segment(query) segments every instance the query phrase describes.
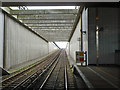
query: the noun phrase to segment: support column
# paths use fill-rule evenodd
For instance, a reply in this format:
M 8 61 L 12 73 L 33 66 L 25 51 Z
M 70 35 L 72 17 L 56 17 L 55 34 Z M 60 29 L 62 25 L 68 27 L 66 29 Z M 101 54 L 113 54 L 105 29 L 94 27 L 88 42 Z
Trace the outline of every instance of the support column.
M 81 14 L 81 26 L 80 24 L 81 27 L 80 31 L 81 33 L 80 32 L 81 38 L 81 51 L 83 51 L 83 40 L 82 27 L 82 11 Z
M 3 46 L 4 42 L 4 16 L 1 9 L 2 3 L 1 1 L 0 3 L 0 67 L 4 68 L 3 67 L 3 50 L 4 44 Z
M 98 19 L 99 21 L 98 12 L 98 8 L 96 8 L 96 60 L 97 58 L 96 63 L 97 67 L 99 64 L 99 32 Z

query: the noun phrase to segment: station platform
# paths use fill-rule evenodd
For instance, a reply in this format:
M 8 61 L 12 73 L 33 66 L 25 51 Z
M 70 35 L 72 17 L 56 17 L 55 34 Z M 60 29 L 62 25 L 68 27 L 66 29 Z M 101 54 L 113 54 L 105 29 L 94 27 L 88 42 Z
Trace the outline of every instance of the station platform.
M 69 61 L 72 66 L 74 66 L 75 69 L 74 70 L 78 72 L 78 73 L 82 78 L 82 80 L 86 82 L 87 85 L 93 88 L 113 88 L 115 89 L 120 88 L 120 67 L 116 65 L 101 65 L 97 66 L 93 65 L 83 66 L 77 65 L 73 59 L 71 58 L 73 57 L 68 56 Z

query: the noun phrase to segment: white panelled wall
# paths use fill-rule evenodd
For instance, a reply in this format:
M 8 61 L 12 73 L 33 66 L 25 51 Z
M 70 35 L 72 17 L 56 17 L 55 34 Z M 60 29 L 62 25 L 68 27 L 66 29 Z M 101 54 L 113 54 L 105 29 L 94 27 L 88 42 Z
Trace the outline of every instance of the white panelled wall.
M 5 34 L 6 38 L 5 36 L 6 49 L 6 53 L 5 57 L 6 55 L 5 61 L 6 66 L 5 64 L 6 67 L 4 68 L 11 68 L 15 65 L 35 59 L 46 55 L 47 53 L 48 55 L 48 45 L 46 41 L 42 40 L 42 39 L 31 32 L 24 27 L 22 26 L 18 23 L 6 15 L 5 20 L 5 28 L 6 26 L 5 31 L 6 33 Z
M 0 67 L 3 67 L 3 51 L 4 39 L 4 15 L 1 11 L 0 9 Z
M 68 50 L 71 57 L 75 60 L 76 60 L 76 56 L 75 53 L 77 50 L 78 52 L 80 47 L 78 39 L 80 36 L 80 30 L 81 26 L 80 28 L 81 22 L 81 18 L 78 23 L 74 33 L 68 45 L 67 44 L 67 49 L 69 46 L 69 50 Z
M 3 12 L 0 12 L 0 43 L 0 67 L 2 67 L 6 69 L 6 70 L 13 69 L 23 64 L 28 65 L 24 63 L 26 63 L 33 62 L 38 59 L 42 58 L 49 54 L 49 53 L 54 51 L 58 49 L 53 43 L 50 43 L 44 40 L 38 36 L 34 33 L 32 32 L 27 28 L 22 25 L 12 17 L 9 15 L 5 13 L 5 17 Z M 3 44 L 5 48 L 4 49 L 5 53 L 3 53 Z M 5 32 L 5 36 L 4 38 L 4 34 Z M 4 19 L 4 17 L 5 18 L 5 22 Z M 4 44 L 5 41 L 5 46 Z M 4 55 L 4 60 L 3 58 Z
M 83 33 L 83 51 L 86 51 L 87 53 L 87 63 L 88 61 L 87 65 L 89 63 L 88 60 L 88 9 L 86 9 L 84 8 L 82 15 L 82 31 L 86 32 L 87 33 Z
M 76 62 L 76 51 L 81 51 L 81 40 L 79 44 L 78 38 L 81 38 L 81 30 L 80 32 L 81 28 L 81 17 L 80 19 L 75 30 L 73 35 L 69 43 L 68 43 L 66 48 L 67 54 L 71 54 L 70 55 Z M 87 32 L 84 34 L 83 35 L 83 51 L 87 51 L 87 53 L 88 55 L 88 10 L 86 9 L 84 9 L 82 15 L 82 30 Z M 87 56 L 87 60 L 88 60 L 88 56 Z

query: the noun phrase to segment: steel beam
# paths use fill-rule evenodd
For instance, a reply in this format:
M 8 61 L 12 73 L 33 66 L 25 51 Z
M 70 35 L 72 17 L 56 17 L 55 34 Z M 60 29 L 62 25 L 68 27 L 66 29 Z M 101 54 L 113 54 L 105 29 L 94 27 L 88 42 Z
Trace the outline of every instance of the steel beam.
M 12 10 L 11 13 L 13 15 L 33 15 L 46 14 L 77 14 L 77 11 L 79 10 L 75 9 L 48 9 L 44 10 Z
M 72 26 L 74 24 L 30 24 L 32 25 L 28 24 L 27 23 L 28 26 L 33 27 L 46 26 Z
M 74 24 L 74 22 L 38 22 L 40 23 L 34 22 L 26 22 L 28 23 L 23 23 L 28 25 L 31 24 Z
M 61 28 L 69 27 L 73 27 L 71 26 L 39 26 L 39 28 L 44 27 L 51 27 L 49 28 L 54 27 L 63 27 Z
M 42 20 L 74 20 L 75 18 L 75 16 L 71 17 L 72 16 L 52 16 L 48 17 L 44 16 L 37 17 L 39 16 L 30 17 L 32 16 L 29 16 L 25 17 L 18 17 L 18 19 L 25 20 L 30 20 L 28 19 L 33 20 L 37 20 L 35 19 Z
M 69 27 L 30 27 L 33 29 L 71 29 L 72 27 L 73 26 Z
M 31 29 L 33 30 L 40 31 L 38 30 L 45 31 L 61 31 L 59 30 L 66 31 L 71 31 L 73 29 Z
M 67 36 L 71 36 L 70 35 L 71 30 L 68 31 L 64 30 L 58 30 L 59 31 L 63 31 L 61 32 L 57 32 L 57 30 L 56 31 L 54 30 L 40 30 L 39 31 L 43 31 L 41 32 L 45 34 L 44 35 L 48 34 L 52 34 L 53 37 L 54 35 L 54 39 L 55 38 L 59 36 L 63 37 L 61 36 L 67 37 L 68 37 L 68 39 L 70 38 Z M 65 33 L 69 33 L 67 34 L 63 34 L 63 32 Z M 36 30 L 37 33 L 38 31 L 38 30 Z M 58 35 L 58 33 L 59 33 L 59 34 Z M 46 37 L 47 37 L 47 36 L 46 35 Z
M 28 26 L 40 25 L 49 24 L 75 24 L 73 23 L 53 23 L 55 22 L 51 23 L 47 23 L 41 22 L 43 23 L 27 23 Z
M 24 20 L 21 22 L 26 23 L 74 23 L 74 20 Z
M 66 34 L 64 35 L 70 35 L 68 34 L 72 32 L 69 30 L 64 31 L 60 30 L 55 30 L 57 31 L 51 30 L 37 30 L 37 32 L 46 32 L 44 34 L 48 33 L 52 33 L 56 34 L 54 33 L 58 34 L 62 33 L 60 34 L 62 35 Z M 34 31 L 36 31 L 35 29 Z M 68 33 L 65 33 L 66 32 Z
M 38 28 L 41 27 L 39 28 L 44 27 L 65 27 L 63 26 L 29 26 L 27 27 L 34 28 Z M 69 26 L 68 25 L 68 27 L 69 27 Z
M 53 27 L 63 27 L 61 28 L 69 27 L 73 27 L 71 26 L 40 26 L 35 28 L 41 28 L 48 27 L 52 28 Z
M 71 17 L 72 18 L 78 16 L 75 14 L 41 14 L 39 15 L 17 15 L 18 18 L 30 18 L 28 17 L 33 18 L 46 18 L 55 17 L 55 18 L 59 17 L 59 18 L 63 17 L 67 18 Z
M 37 19 L 18 19 L 21 20 L 45 20 L 43 21 L 48 20 L 75 20 L 72 18 L 57 18 L 59 19 L 55 18 L 47 19 L 48 18 L 44 19 L 39 19 L 35 18 Z

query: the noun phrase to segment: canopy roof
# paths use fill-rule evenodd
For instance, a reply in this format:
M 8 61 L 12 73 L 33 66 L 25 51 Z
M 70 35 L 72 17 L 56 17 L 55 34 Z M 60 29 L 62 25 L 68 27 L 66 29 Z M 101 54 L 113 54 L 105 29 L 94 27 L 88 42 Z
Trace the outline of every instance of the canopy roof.
M 11 12 L 10 13 L 15 16 L 21 21 L 30 28 L 34 31 L 40 35 L 48 41 L 50 42 L 57 41 L 69 41 L 69 39 L 74 28 L 75 23 L 78 13 L 79 9 L 75 8 L 77 9 L 48 9 L 26 10 L 11 10 Z

